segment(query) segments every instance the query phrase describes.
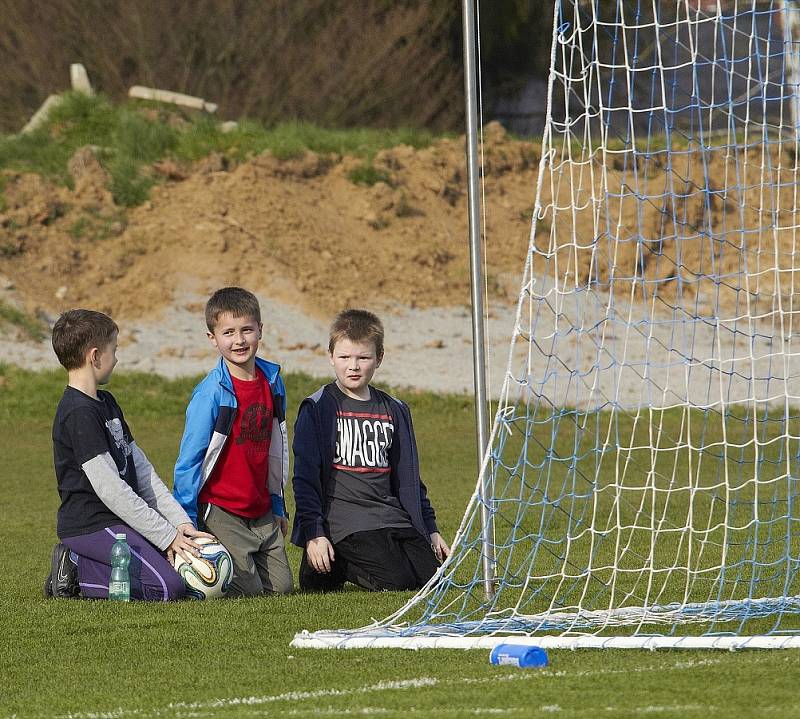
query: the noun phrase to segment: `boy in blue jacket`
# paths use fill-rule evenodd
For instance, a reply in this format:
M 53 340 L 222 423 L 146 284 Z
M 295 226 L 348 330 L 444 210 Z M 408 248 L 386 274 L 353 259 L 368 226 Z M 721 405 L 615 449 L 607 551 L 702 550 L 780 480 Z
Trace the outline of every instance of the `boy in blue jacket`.
M 369 385 L 383 358 L 383 325 L 375 315 L 363 310 L 347 310 L 336 316 L 330 331 L 329 352 L 336 379 L 302 402 L 295 426 L 293 487 L 296 505 L 292 542 L 304 549 L 299 575 L 300 588 L 307 591 L 328 591 L 341 589 L 346 580 L 369 590 L 400 590 L 420 588 L 432 577 L 450 550 L 438 532 L 435 515 L 420 477 L 417 449 L 410 412 L 406 404 Z
M 174 495 L 189 516 L 218 538 L 231 554 L 235 569 L 228 596 L 251 596 L 266 593 L 287 593 L 292 591 L 292 578 L 285 550 L 284 537 L 288 528 L 283 496 L 288 470 L 288 447 L 285 418 L 286 397 L 279 366 L 256 356 L 262 333 L 260 306 L 254 294 L 238 287 L 226 287 L 215 292 L 206 305 L 205 315 L 209 339 L 221 356 L 215 368 L 195 388 L 186 412 L 185 428 L 174 473 Z

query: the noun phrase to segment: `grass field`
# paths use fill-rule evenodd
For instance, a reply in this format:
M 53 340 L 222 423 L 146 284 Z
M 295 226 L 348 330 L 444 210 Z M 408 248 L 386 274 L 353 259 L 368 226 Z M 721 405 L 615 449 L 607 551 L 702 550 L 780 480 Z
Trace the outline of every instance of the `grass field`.
M 3 630 L 0 648 L 0 719 L 47 717 L 114 719 L 154 717 L 301 717 L 358 715 L 388 717 L 536 716 L 785 717 L 800 716 L 797 699 L 798 657 L 795 652 L 739 652 L 551 651 L 548 669 L 519 670 L 489 665 L 487 651 L 294 650 L 288 644 L 300 629 L 360 626 L 395 610 L 411 595 L 403 593 L 371 594 L 354 589 L 337 595 L 268 598 L 162 605 L 43 600 L 41 590 L 52 545 L 57 498 L 51 460 L 50 423 L 65 380 L 61 373 L 29 373 L 0 364 L 0 504 L 3 510 L 3 555 L 12 571 L 0 593 Z M 446 539 L 452 538 L 475 480 L 473 413 L 471 398 L 404 392 L 414 411 L 425 479 Z M 135 437 L 169 484 L 182 428 L 185 403 L 194 380 L 171 381 L 120 372 L 110 386 L 124 408 Z M 299 399 L 320 384 L 316 379 L 289 375 L 290 423 Z M 296 569 L 300 550 L 290 548 L 289 558 Z

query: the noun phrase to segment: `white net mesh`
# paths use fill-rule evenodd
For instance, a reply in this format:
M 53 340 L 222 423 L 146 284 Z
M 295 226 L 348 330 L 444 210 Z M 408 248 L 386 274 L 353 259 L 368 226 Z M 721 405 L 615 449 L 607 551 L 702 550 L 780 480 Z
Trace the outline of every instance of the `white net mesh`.
M 798 415 L 794 409 L 800 389 L 797 220 L 798 157 L 796 6 L 779 1 L 563 0 L 556 2 L 548 118 L 528 256 L 504 389 L 482 481 L 466 512 L 454 550 L 441 575 L 392 618 L 364 630 L 319 635 L 333 645 L 352 638 L 559 636 L 792 636 L 798 632 L 800 539 Z M 483 575 L 481 507 L 490 512 L 495 593 L 488 599 Z

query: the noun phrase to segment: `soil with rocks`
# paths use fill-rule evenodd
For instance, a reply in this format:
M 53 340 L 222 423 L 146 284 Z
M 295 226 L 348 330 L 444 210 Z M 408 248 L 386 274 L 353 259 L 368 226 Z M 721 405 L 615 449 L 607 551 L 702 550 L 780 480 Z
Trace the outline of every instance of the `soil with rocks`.
M 255 291 L 262 303 L 265 332 L 263 354 L 291 369 L 327 377 L 327 326 L 333 314 L 344 307 L 366 307 L 383 315 L 387 331 L 387 356 L 379 377 L 388 384 L 454 392 L 472 390 L 470 285 L 464 138 L 442 139 L 424 150 L 401 146 L 376 154 L 372 173 L 383 180 L 367 186 L 352 180 L 364 158 L 309 153 L 284 161 L 267 152 L 237 164 L 215 154 L 189 167 L 162 160 L 151 169 L 162 178 L 144 205 L 125 212 L 113 202 L 106 173 L 90 147 L 80 149 L 68 163 L 74 189 L 57 186 L 36 175 L 5 172 L 0 232 L 0 300 L 50 324 L 62 309 L 81 306 L 104 310 L 121 323 L 122 366 L 170 376 L 201 373 L 216 356 L 204 336 L 203 305 L 211 290 L 224 285 L 240 285 Z M 569 156 L 570 148 L 554 149 L 540 195 L 533 272 L 539 294 L 557 269 L 560 284 L 587 288 L 597 296 L 600 327 L 609 302 L 629 301 L 651 327 L 655 289 L 666 313 L 683 305 L 705 315 L 721 308 L 738 317 L 746 301 L 749 311 L 775 324 L 775 306 L 796 310 L 791 296 L 782 297 L 779 274 L 767 268 L 790 269 L 794 255 L 793 185 L 779 181 L 789 159 L 780 145 L 696 157 L 678 154 L 667 167 L 656 153 L 644 160 L 616 153 L 604 167 Z M 490 391 L 497 395 L 504 375 L 536 195 L 541 147 L 510 138 L 498 124 L 485 127 L 483 152 L 484 252 L 488 310 Z M 0 326 L 0 360 L 35 367 L 56 366 L 48 342 L 30 342 L 9 323 Z M 565 333 L 560 346 L 538 358 L 544 376 L 549 358 L 575 356 L 575 367 L 598 353 L 595 345 L 582 349 L 575 333 Z M 549 287 L 555 303 L 541 302 L 538 332 L 551 344 L 552 329 L 564 320 L 560 288 Z M 653 341 L 629 324 L 614 331 L 625 334 L 626 357 L 647 357 Z M 641 381 L 622 382 L 614 372 L 599 394 L 636 393 Z M 765 173 L 778 174 L 769 198 L 758 191 Z M 734 356 L 740 329 L 721 341 Z M 725 189 L 727 177 L 737 177 L 741 191 Z M 798 330 L 783 324 L 781 341 Z M 708 358 L 728 356 L 711 347 Z
M 188 167 L 164 160 L 152 168 L 161 177 L 145 205 L 126 211 L 114 204 L 108 176 L 90 147 L 80 149 L 68 163 L 74 189 L 56 185 L 35 174 L 4 173 L 4 211 L 0 216 L 0 299 L 51 324 L 63 309 L 88 306 L 108 313 L 120 322 L 124 364 L 171 376 L 201 372 L 214 357 L 203 334 L 202 305 L 212 289 L 231 284 L 254 290 L 264 304 L 265 356 L 275 356 L 289 368 L 328 374 L 324 350 L 330 317 L 344 307 L 366 307 L 383 314 L 387 328 L 387 357 L 384 381 L 463 392 L 471 387 L 470 291 L 465 146 L 463 138 L 443 139 L 424 150 L 403 146 L 379 152 L 371 163 L 382 180 L 371 185 L 355 183 L 349 175 L 365 163 L 360 157 L 307 154 L 284 161 L 267 152 L 236 164 L 217 154 Z M 498 124 L 485 129 L 484 173 L 487 287 L 498 316 L 506 317 L 517 296 L 528 240 L 540 154 L 538 146 L 509 138 Z M 16 362 L 22 334 L 11 325 L 0 327 L 0 360 Z M 26 348 L 23 363 L 36 367 L 56 365 L 47 341 Z M 444 383 L 431 382 L 431 367 L 442 365 Z M 416 351 L 431 357 L 411 371 Z M 510 336 L 510 316 L 498 338 Z M 410 369 L 398 375 L 390 369 L 394 363 Z
M 69 165 L 76 189 L 53 186 L 37 175 L 5 175 L 5 212 L 0 218 L 1 272 L 14 283 L 24 308 L 53 314 L 72 306 L 93 306 L 123 320 L 145 318 L 170 305 L 183 289 L 203 291 L 236 283 L 324 318 L 344 306 L 362 305 L 378 308 L 455 306 L 469 302 L 466 179 L 463 138 L 442 140 L 422 151 L 403 146 L 380 152 L 372 164 L 385 179 L 370 186 L 355 184 L 348 176 L 364 159 L 307 153 L 298 159 L 278 160 L 268 152 L 229 168 L 227 158 L 215 155 L 187 169 L 166 161 L 155 165 L 166 181 L 153 188 L 149 202 L 124 214 L 113 204 L 106 174 L 89 147 L 77 152 Z M 489 129 L 486 160 L 487 236 L 493 239 L 487 253 L 490 276 L 519 271 L 526 251 L 539 155 L 536 146 L 508 139 L 498 125 Z

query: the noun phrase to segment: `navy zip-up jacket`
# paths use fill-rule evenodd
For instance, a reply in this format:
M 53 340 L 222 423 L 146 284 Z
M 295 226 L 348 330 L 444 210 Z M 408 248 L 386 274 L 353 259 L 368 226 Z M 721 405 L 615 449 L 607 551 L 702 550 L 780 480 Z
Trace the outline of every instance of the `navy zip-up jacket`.
M 328 384 L 302 402 L 294 428 L 293 450 L 294 458 L 293 487 L 296 507 L 291 541 L 296 545 L 304 548 L 309 540 L 327 535 L 324 520 L 327 500 L 327 485 L 330 480 L 335 451 L 337 431 L 337 402 Z M 429 541 L 431 533 L 438 532 L 434 512 L 428 499 L 426 489 L 420 478 L 418 454 L 410 411 L 407 405 L 382 391 L 372 388 L 390 408 L 394 424 L 394 433 L 389 455 L 392 491 L 410 517 L 413 527 Z

